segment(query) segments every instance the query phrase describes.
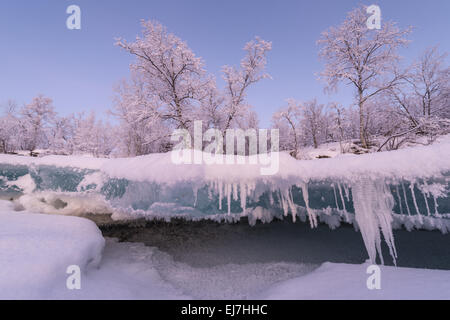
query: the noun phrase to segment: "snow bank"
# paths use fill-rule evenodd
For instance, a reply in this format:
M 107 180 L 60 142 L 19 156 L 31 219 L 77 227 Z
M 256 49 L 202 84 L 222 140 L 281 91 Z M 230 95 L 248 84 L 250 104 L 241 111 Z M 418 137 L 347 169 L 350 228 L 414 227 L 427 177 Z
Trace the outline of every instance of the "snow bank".
M 218 180 L 232 182 L 263 180 L 272 180 L 294 178 L 299 178 L 303 181 L 329 179 L 336 179 L 352 180 L 362 176 L 377 178 L 415 179 L 425 177 L 439 176 L 444 172 L 450 171 L 450 135 L 441 139 L 439 143 L 428 146 L 423 146 L 388 152 L 362 155 L 344 155 L 331 159 L 300 161 L 296 160 L 285 153 L 279 153 L 280 165 L 279 172 L 273 176 L 261 176 L 260 168 L 265 166 L 260 164 L 256 165 L 247 164 L 201 165 L 171 164 L 171 153 L 144 156 L 131 159 L 113 159 L 104 163 L 101 170 L 111 177 L 123 178 L 135 181 L 153 181 L 159 183 L 174 183 L 184 180 Z
M 104 240 L 97 226 L 91 221 L 75 217 L 50 216 L 23 212 L 15 212 L 10 202 L 0 201 L 0 299 L 47 299 L 54 290 L 66 289 L 67 268 L 72 265 L 78 265 L 84 273 L 90 268 L 99 265 L 104 244 Z
M 19 299 L 84 299 L 188 299 L 183 294 L 161 278 L 152 261 L 155 248 L 148 248 L 141 244 L 122 244 L 109 238 L 105 249 L 105 240 L 96 225 L 91 221 L 75 217 L 53 216 L 14 211 L 10 202 L 0 201 L 0 299 L 14 300 Z M 68 267 L 73 265 L 80 266 L 81 272 L 81 290 L 67 290 L 66 281 L 69 276 L 66 272 Z
M 314 299 L 335 300 L 376 300 L 380 299 L 395 300 L 435 299 L 444 300 L 450 299 L 450 271 L 387 267 L 381 266 L 381 290 L 369 290 L 366 283 L 370 275 L 366 273 L 368 265 L 356 265 L 325 263 L 318 269 L 307 275 L 286 281 L 274 286 L 257 296 L 256 299 L 279 300 L 310 300 Z
M 280 168 L 277 174 L 270 176 L 261 176 L 260 167 L 267 167 L 262 164 L 253 165 L 248 163 L 250 157 L 245 158 L 246 164 L 226 164 L 220 165 L 173 164 L 171 153 L 155 154 L 132 158 L 114 159 L 68 156 L 49 156 L 38 158 L 8 155 L 0 155 L 0 164 L 31 165 L 42 165 L 100 170 L 112 178 L 118 178 L 136 181 L 149 181 L 168 184 L 189 180 L 216 180 L 237 182 L 242 181 L 252 181 L 262 179 L 276 180 L 278 178 L 285 179 L 290 177 L 299 178 L 304 181 L 339 178 L 349 180 L 360 177 L 362 175 L 378 178 L 384 177 L 405 179 L 437 176 L 450 170 L 450 135 L 441 138 L 433 145 L 402 149 L 396 151 L 376 153 L 362 155 L 344 154 L 332 159 L 310 160 L 296 160 L 286 153 L 279 153 Z

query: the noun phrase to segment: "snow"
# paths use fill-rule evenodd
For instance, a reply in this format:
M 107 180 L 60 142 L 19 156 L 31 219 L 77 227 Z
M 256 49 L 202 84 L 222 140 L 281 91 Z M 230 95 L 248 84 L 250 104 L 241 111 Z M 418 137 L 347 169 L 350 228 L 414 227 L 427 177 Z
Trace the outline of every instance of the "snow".
M 381 177 L 413 179 L 414 178 L 440 176 L 443 172 L 450 171 L 450 135 L 440 142 L 433 145 L 365 155 L 351 155 L 347 154 L 331 159 L 327 159 L 304 161 L 295 160 L 286 153 L 279 153 L 280 168 L 278 173 L 272 176 L 262 177 L 259 169 L 266 167 L 262 165 L 240 164 L 187 165 L 183 164 L 178 165 L 172 164 L 170 153 L 145 156 L 131 159 L 113 159 L 105 162 L 101 169 L 105 173 L 111 177 L 122 178 L 137 181 L 150 181 L 169 184 L 187 180 L 219 180 L 229 182 L 252 181 L 256 180 L 299 179 L 306 181 L 313 179 L 342 179 L 351 181 L 363 175 L 373 178 L 383 178 Z
M 28 165 L 42 165 L 100 170 L 112 178 L 119 178 L 137 181 L 150 181 L 160 183 L 170 184 L 188 180 L 218 180 L 230 182 L 251 181 L 262 179 L 274 180 L 278 179 L 297 178 L 303 181 L 333 178 L 352 180 L 356 179 L 362 175 L 378 178 L 387 177 L 391 178 L 418 179 L 416 178 L 438 176 L 444 172 L 450 171 L 450 135 L 446 135 L 432 145 L 409 148 L 393 151 L 361 155 L 343 154 L 331 159 L 309 160 L 295 160 L 286 153 L 279 153 L 280 168 L 278 173 L 272 176 L 262 177 L 259 168 L 268 166 L 261 164 L 250 164 L 248 160 L 243 164 L 214 164 L 210 165 L 174 164 L 171 158 L 171 153 L 157 154 L 131 158 L 114 159 L 68 156 L 48 156 L 40 158 L 36 158 L 7 155 L 0 155 L 0 163 L 5 164 Z
M 16 201 L 19 205 L 28 210 L 36 210 L 43 213 L 69 214 L 98 213 L 113 213 L 113 219 L 148 218 L 169 218 L 176 216 L 199 219 L 204 218 L 232 221 L 242 216 L 250 216 L 249 222 L 255 224 L 256 220 L 271 221 L 269 212 L 261 208 L 247 208 L 247 199 L 255 200 L 265 191 L 273 191 L 286 218 L 290 214 L 295 223 L 297 216 L 302 217 L 303 208 L 294 203 L 292 185 L 301 188 L 306 207 L 306 212 L 312 227 L 317 227 L 318 218 L 333 227 L 338 226 L 342 217 L 349 222 L 356 221 L 369 254 L 370 261 L 374 263 L 381 252 L 381 239 L 383 235 L 395 263 L 396 255 L 392 227 L 403 224 L 408 228 L 422 226 L 447 232 L 449 223 L 439 214 L 425 221 L 425 217 L 431 217 L 430 204 L 425 194 L 434 196 L 434 213 L 437 213 L 436 198 L 443 195 L 444 185 L 426 185 L 422 188 L 418 180 L 424 178 L 441 177 L 450 172 L 450 134 L 432 145 L 366 155 L 343 155 L 330 159 L 303 161 L 295 160 L 285 153 L 275 154 L 280 161 L 279 172 L 272 176 L 261 176 L 262 164 L 251 164 L 253 155 L 243 164 L 216 164 L 210 165 L 174 164 L 170 153 L 123 159 L 99 159 L 84 157 L 67 157 L 53 156 L 27 160 L 28 166 L 39 165 L 91 169 L 97 170 L 86 175 L 77 188 L 78 193 L 48 192 L 26 194 Z M 100 192 L 104 182 L 111 178 L 124 179 L 134 182 L 154 183 L 179 188 L 185 194 L 191 186 L 194 196 L 193 207 L 178 203 L 174 200 L 163 200 L 156 198 L 150 204 L 148 193 L 142 192 L 141 188 L 150 188 L 151 184 L 127 188 L 124 196 L 116 202 L 106 200 Z M 310 207 L 309 180 L 338 182 L 335 188 L 335 202 L 340 196 L 342 211 L 337 204 L 339 218 L 328 217 Z M 392 215 L 395 202 L 386 185 L 393 182 L 396 186 L 404 180 L 408 181 L 413 201 L 412 208 L 406 203 L 409 215 L 413 208 L 418 215 L 408 221 L 404 219 L 394 219 Z M 203 212 L 197 209 L 197 188 L 207 186 L 210 193 L 214 192 L 218 197 L 219 212 Z M 349 221 L 341 183 L 343 183 L 348 200 L 348 186 L 352 187 L 355 212 L 355 220 Z M 35 186 L 29 175 L 11 183 L 25 190 L 33 190 Z M 421 187 L 426 207 L 420 212 L 413 186 Z M 240 195 L 241 214 L 231 211 L 232 200 L 237 201 Z M 12 163 L 20 157 L 0 156 L 0 162 Z M 174 197 L 186 197 L 174 188 Z M 143 209 L 132 206 L 141 200 Z M 324 209 L 325 214 L 331 215 L 333 209 Z M 199 156 L 205 156 L 201 152 L 189 150 Z M 94 190 L 85 191 L 91 186 L 95 186 Z M 226 198 L 225 209 L 222 202 Z M 380 255 L 382 264 L 385 259 Z M 269 208 L 274 207 L 273 200 Z
M 312 146 L 302 148 L 299 152 L 298 157 L 300 159 L 306 160 L 310 160 L 319 159 L 319 157 L 327 158 L 334 158 L 340 155 L 341 155 L 340 145 L 337 141 L 332 143 L 327 143 L 319 145 L 318 148 L 310 147 Z
M 8 181 L 6 184 L 9 186 L 16 186 L 22 190 L 25 194 L 29 194 L 33 192 L 36 188 L 36 185 L 34 181 L 31 176 L 32 175 L 27 174 L 18 178 L 16 181 Z
M 142 244 L 120 244 L 113 240 L 108 239 L 105 251 L 105 240 L 96 225 L 91 221 L 76 217 L 54 216 L 14 211 L 11 203 L 0 200 L 0 299 L 166 299 L 185 299 L 186 297 L 162 280 L 152 265 L 152 255 L 155 249 L 147 248 Z M 81 290 L 69 290 L 65 285 L 69 276 L 66 272 L 68 267 L 76 264 L 81 270 Z
M 52 293 L 52 298 L 59 300 L 120 300 L 181 300 L 190 299 L 191 297 L 183 293 L 181 289 L 176 289 L 171 283 L 163 279 L 154 265 L 154 256 L 158 249 L 146 247 L 142 244 L 130 243 L 120 243 L 114 239 L 106 239 L 106 244 L 101 263 L 97 269 L 91 269 L 82 279 L 82 285 L 81 290 L 76 290 L 70 291 L 63 288 L 56 290 Z
M 450 299 L 450 271 L 385 267 L 381 267 L 381 290 L 370 290 L 365 286 L 369 275 L 365 272 L 369 264 L 357 265 L 326 263 L 318 267 L 310 264 L 276 262 L 211 265 L 207 267 L 197 267 L 175 261 L 170 255 L 139 243 L 121 243 L 113 239 L 104 239 L 95 224 L 82 218 L 45 215 L 14 211 L 11 202 L 0 201 L 0 295 L 0 299 L 88 299 L 156 299 L 317 299 Z M 67 277 L 66 270 L 69 265 L 78 265 L 81 269 L 81 290 L 68 290 L 66 286 Z
M 450 299 L 450 271 L 404 268 L 400 268 L 381 266 L 381 290 L 368 290 L 366 283 L 371 274 L 367 274 L 368 264 L 358 265 L 325 263 L 310 274 L 280 283 L 260 294 L 255 298 L 271 300 L 310 300 L 314 299 L 339 300 L 343 299 L 374 300 L 384 299 L 391 300 L 398 300 L 433 299 L 446 300 Z
M 56 287 L 66 285 L 66 269 L 72 265 L 78 265 L 83 272 L 99 265 L 104 244 L 104 240 L 99 230 L 93 222 L 75 217 L 48 216 L 23 212 L 14 212 L 11 203 L 0 201 L 0 295 L 0 299 L 38 299 L 45 298 Z
M 82 216 L 86 214 L 107 214 L 112 212 L 113 210 L 109 204 L 102 195 L 94 193 L 80 193 L 48 192 L 44 191 L 30 194 L 26 194 L 17 199 L 15 203 L 16 207 L 22 209 L 47 214 L 63 215 Z

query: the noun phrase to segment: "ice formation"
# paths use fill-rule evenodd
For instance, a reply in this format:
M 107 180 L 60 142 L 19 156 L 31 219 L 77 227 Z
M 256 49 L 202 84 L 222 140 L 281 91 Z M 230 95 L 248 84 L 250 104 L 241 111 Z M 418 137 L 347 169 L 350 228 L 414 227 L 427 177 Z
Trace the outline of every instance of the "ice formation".
M 394 206 L 394 199 L 391 193 L 383 182 L 361 178 L 361 180 L 355 183 L 353 187 L 353 196 L 355 212 L 355 218 L 362 235 L 366 247 L 368 252 L 371 263 L 376 264 L 377 252 L 383 265 L 384 261 L 381 249 L 381 233 L 383 235 L 395 265 L 395 260 L 397 256 L 392 229 L 392 225 L 393 219 L 392 214 L 392 210 Z
M 29 210 L 58 214 L 108 213 L 115 219 L 164 219 L 181 218 L 195 220 L 208 219 L 231 222 L 247 217 L 250 224 L 254 224 L 258 221 L 269 222 L 275 218 L 308 221 L 313 229 L 320 221 L 335 229 L 342 223 L 353 223 L 361 232 L 371 261 L 376 262 L 378 255 L 382 263 L 381 241 L 383 237 L 395 262 L 396 254 L 392 228 L 404 227 L 409 230 L 420 229 L 450 231 L 450 203 L 448 199 L 450 176 L 450 137 L 435 145 L 369 155 L 345 155 L 332 159 L 298 161 L 283 153 L 279 153 L 280 171 L 272 176 L 261 176 L 260 165 L 250 164 L 177 165 L 171 162 L 170 154 L 158 154 L 128 159 L 99 159 L 51 156 L 38 159 L 0 155 L 0 190 L 8 195 L 15 192 L 22 197 L 15 201 L 17 205 Z

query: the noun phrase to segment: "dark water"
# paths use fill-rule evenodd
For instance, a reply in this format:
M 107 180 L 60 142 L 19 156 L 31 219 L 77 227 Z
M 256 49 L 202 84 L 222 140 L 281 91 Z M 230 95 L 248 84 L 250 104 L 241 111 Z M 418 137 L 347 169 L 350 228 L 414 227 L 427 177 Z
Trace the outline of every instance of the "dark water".
M 156 247 L 173 257 L 175 261 L 188 264 L 193 267 L 210 267 L 228 264 L 267 263 L 276 262 L 316 264 L 327 262 L 360 264 L 367 260 L 368 256 L 360 233 L 355 231 L 352 226 L 345 224 L 335 230 L 330 230 L 328 226 L 322 224 L 316 229 L 311 229 L 308 223 L 294 223 L 286 221 L 275 221 L 269 224 L 258 224 L 254 227 L 249 226 L 244 219 L 239 224 L 221 224 L 208 221 L 196 222 L 174 221 L 170 223 L 160 222 L 144 222 L 134 225 L 118 224 L 112 225 L 107 223 L 100 225 L 104 236 L 117 238 L 124 242 L 141 242 L 152 247 Z M 437 231 L 417 231 L 395 230 L 394 235 L 398 254 L 397 265 L 403 267 L 441 269 L 450 270 L 450 234 L 445 235 Z M 386 264 L 392 265 L 392 260 L 385 245 L 383 251 Z

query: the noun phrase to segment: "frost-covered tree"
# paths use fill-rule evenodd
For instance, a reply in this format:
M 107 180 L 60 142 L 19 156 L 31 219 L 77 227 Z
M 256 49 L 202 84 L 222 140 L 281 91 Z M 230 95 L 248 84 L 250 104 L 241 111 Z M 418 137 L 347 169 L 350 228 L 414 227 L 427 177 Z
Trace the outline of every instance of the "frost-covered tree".
M 379 102 L 385 114 L 385 118 L 379 120 L 380 127 L 384 128 L 384 134 L 388 142 L 382 144 L 388 148 L 395 149 L 405 142 L 415 142 L 417 135 L 429 135 L 431 141 L 433 141 L 435 136 L 448 133 L 448 121 L 446 121 L 450 116 L 450 102 L 449 98 L 450 90 L 450 68 L 444 64 L 446 55 L 439 54 L 436 47 L 427 50 L 420 57 L 405 73 L 406 75 L 401 84 L 389 89 L 381 98 L 385 100 Z
M 226 115 L 224 111 L 223 112 L 224 106 L 225 98 L 222 92 L 218 89 L 215 81 L 212 77 L 205 91 L 205 95 L 201 102 L 201 105 L 196 118 L 203 121 L 206 128 L 212 128 L 222 130 L 225 126 L 226 119 Z
M 79 114 L 75 118 L 75 124 L 73 140 L 73 152 L 76 154 L 87 154 L 96 157 L 100 157 L 109 156 L 115 148 L 115 133 L 113 128 L 109 124 L 105 124 L 101 121 L 97 121 L 94 112 L 91 112 L 86 118 L 83 113 Z
M 300 146 L 312 146 L 316 149 L 321 144 L 333 138 L 333 132 L 332 119 L 330 114 L 323 104 L 319 104 L 316 99 L 305 102 L 298 102 L 293 99 L 289 99 L 287 107 L 281 109 L 274 114 L 272 118 L 272 127 L 280 129 L 280 146 L 281 150 L 289 150 L 294 157 L 299 157 Z
M 325 69 L 320 75 L 327 83 L 327 89 L 337 89 L 338 84 L 345 82 L 352 85 L 356 92 L 356 104 L 359 109 L 359 123 L 360 139 L 363 147 L 368 148 L 366 127 L 367 105 L 368 100 L 397 84 L 402 75 L 394 71 L 399 60 L 397 49 L 407 44 L 405 37 L 409 30 L 400 30 L 393 22 L 383 21 L 381 29 L 369 30 L 366 24 L 368 17 L 365 6 L 360 6 L 348 13 L 344 22 L 340 26 L 330 28 L 322 34 L 317 43 L 321 46 L 320 57 L 326 62 Z
M 49 139 L 48 135 L 52 122 L 56 115 L 53 105 L 53 100 L 42 95 L 33 98 L 31 103 L 23 107 L 21 111 L 21 119 L 20 123 L 22 128 L 22 149 L 30 151 L 30 154 L 39 147 L 42 148 L 48 148 L 49 144 Z
M 48 134 L 49 143 L 49 147 L 54 154 L 63 154 L 67 155 L 73 153 L 73 146 L 74 124 L 74 115 L 65 116 L 55 116 L 52 120 L 50 124 L 51 125 Z
M 327 138 L 328 126 L 329 124 L 326 120 L 327 115 L 325 114 L 324 105 L 318 103 L 316 99 L 312 100 L 301 104 L 302 118 L 301 122 L 307 138 L 311 141 L 313 146 L 317 149 L 320 143 L 325 142 Z
M 280 135 L 280 150 L 287 150 L 291 151 L 291 155 L 297 158 L 300 147 L 301 141 L 301 134 L 302 136 L 300 125 L 302 115 L 301 114 L 301 110 L 299 104 L 293 99 L 288 99 L 288 106 L 279 110 L 273 115 L 272 120 L 272 127 L 279 129 Z
M 133 72 L 130 81 L 123 81 L 116 89 L 117 94 L 114 103 L 114 109 L 111 113 L 119 120 L 118 135 L 118 144 L 121 154 L 127 156 L 138 156 L 156 152 L 163 152 L 168 146 L 171 129 L 169 125 L 160 117 L 161 102 L 152 95 L 147 93 L 147 89 L 139 74 Z
M 332 119 L 331 130 L 334 132 L 333 135 L 339 141 L 341 153 L 345 153 L 343 144 L 344 140 L 348 138 L 348 128 L 350 124 L 348 120 L 346 109 L 344 109 L 339 103 L 333 102 L 328 105 L 328 109 L 330 110 L 330 116 Z
M 176 129 L 190 129 L 195 111 L 204 95 L 204 88 L 209 80 L 204 78 L 205 72 L 203 68 L 203 61 L 195 55 L 185 42 L 173 34 L 169 33 L 160 23 L 152 21 L 142 21 L 142 37 L 138 36 L 135 41 L 130 43 L 120 37 L 117 41 L 117 45 L 136 57 L 136 61 L 132 66 L 133 71 L 139 73 L 145 87 L 146 98 L 152 101 L 159 100 L 162 106 L 153 110 L 157 115 L 149 114 L 150 118 L 158 117 L 161 121 L 170 121 Z
M 224 90 L 218 89 L 214 78 L 203 71 L 203 63 L 181 39 L 170 33 L 158 22 L 142 22 L 143 35 L 131 43 L 119 38 L 117 44 L 137 58 L 131 69 L 131 79 L 118 87 L 114 110 L 112 112 L 120 121 L 121 140 L 127 155 L 138 155 L 169 150 L 171 146 L 169 138 L 174 129 L 186 129 L 191 131 L 194 120 L 203 120 L 203 129 L 214 128 L 218 129 L 224 134 L 229 128 L 254 128 L 258 126 L 257 116 L 246 101 L 247 90 L 251 85 L 268 76 L 264 71 L 266 63 L 266 54 L 271 48 L 271 44 L 259 38 L 249 42 L 245 47 L 246 55 L 242 60 L 239 68 L 225 66 L 222 71 L 225 82 Z
M 263 79 L 271 77 L 264 71 L 267 63 L 267 53 L 272 49 L 272 44 L 256 36 L 255 39 L 247 43 L 244 48 L 246 55 L 241 61 L 239 69 L 229 66 L 224 66 L 222 70 L 224 79 L 226 84 L 224 93 L 225 105 L 222 111 L 225 116 L 225 120 L 223 128 L 224 132 L 234 126 L 242 126 L 241 120 L 249 116 L 250 111 L 250 107 L 245 100 L 247 93 L 249 87 L 254 84 Z
M 436 46 L 428 49 L 422 54 L 417 62 L 413 65 L 411 74 L 407 79 L 413 88 L 414 93 L 418 101 L 420 107 L 420 111 L 423 116 L 432 117 L 430 116 L 446 117 L 450 115 L 449 110 L 449 102 L 448 97 L 450 89 L 450 67 L 445 65 L 445 60 L 448 54 L 440 54 Z
M 16 108 L 16 104 L 12 101 L 8 101 L 3 114 L 0 118 L 0 153 L 9 153 L 14 151 L 20 147 L 20 123 L 18 118 L 15 114 Z

